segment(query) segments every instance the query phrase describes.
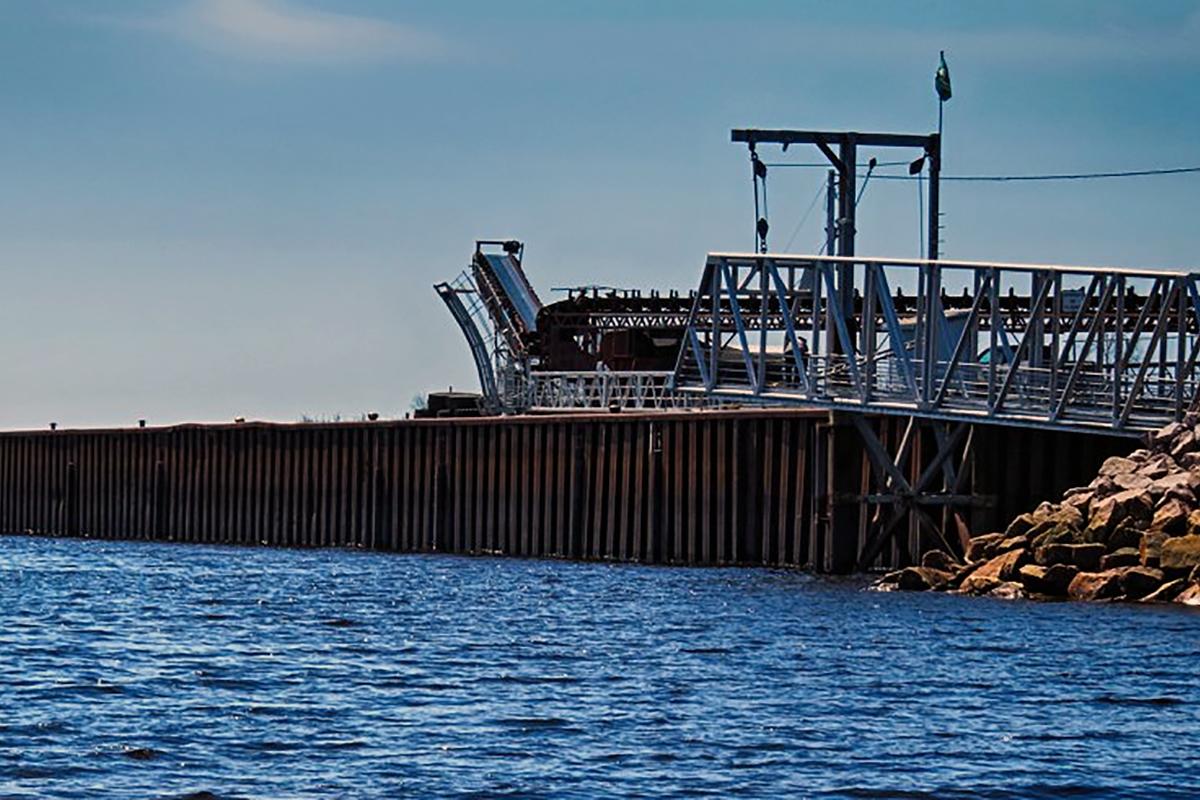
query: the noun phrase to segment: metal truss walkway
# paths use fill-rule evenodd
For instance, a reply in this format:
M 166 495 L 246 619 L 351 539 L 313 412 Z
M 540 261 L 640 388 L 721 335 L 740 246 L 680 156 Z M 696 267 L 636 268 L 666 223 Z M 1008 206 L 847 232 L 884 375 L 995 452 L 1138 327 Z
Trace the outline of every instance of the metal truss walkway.
M 1198 400 L 1197 356 L 1200 352 L 1200 276 L 1189 272 L 948 261 L 715 253 L 707 258 L 675 371 L 676 392 L 701 393 L 720 400 L 816 407 L 962 423 L 994 422 L 1018 427 L 1097 431 L 1133 435 L 1180 419 Z

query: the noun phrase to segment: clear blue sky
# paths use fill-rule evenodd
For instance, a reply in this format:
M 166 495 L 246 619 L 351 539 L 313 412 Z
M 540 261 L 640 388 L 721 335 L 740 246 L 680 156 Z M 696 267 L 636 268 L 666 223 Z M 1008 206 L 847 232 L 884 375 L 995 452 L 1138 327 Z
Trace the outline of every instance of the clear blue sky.
M 527 268 L 538 288 L 589 283 L 691 288 L 707 250 L 750 248 L 751 198 L 745 150 L 727 142 L 731 126 L 927 131 L 937 124 L 932 79 L 939 49 L 947 50 L 956 94 L 947 107 L 945 171 L 957 174 L 1107 170 L 1200 164 L 1200 3 L 1196 2 L 711 2 L 394 2 L 390 0 L 6 0 L 0 7 L 0 257 L 3 269 L 0 351 L 5 387 L 0 426 L 88 425 L 251 417 L 293 420 L 304 414 L 402 413 L 419 390 L 475 385 L 467 349 L 429 286 L 463 268 L 475 237 L 516 236 L 528 241 Z M 960 258 L 1200 267 L 1200 176 L 1056 185 L 946 185 L 945 256 Z M 871 185 L 860 209 L 860 253 L 917 254 L 915 188 L 909 183 Z M 774 243 L 787 238 L 818 187 L 819 171 L 772 175 Z M 821 239 L 817 213 L 798 233 L 791 251 L 812 252 Z

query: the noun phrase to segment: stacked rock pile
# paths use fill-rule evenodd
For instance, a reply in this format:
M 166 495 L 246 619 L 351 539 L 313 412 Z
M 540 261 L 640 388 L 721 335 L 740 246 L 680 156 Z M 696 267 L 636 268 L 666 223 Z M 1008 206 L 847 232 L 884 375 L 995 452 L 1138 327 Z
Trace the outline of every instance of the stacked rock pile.
M 1103 601 L 1174 602 L 1200 606 L 1200 414 L 1191 414 L 1181 423 L 1174 423 L 1146 437 L 1145 447 L 1124 456 L 1107 459 L 1090 485 L 1067 490 L 1060 502 L 1046 502 L 1013 520 L 1004 532 L 974 536 L 962 560 L 941 551 L 926 552 L 920 565 L 889 573 L 873 585 L 878 590 L 938 590 L 1005 598 L 1069 599 Z

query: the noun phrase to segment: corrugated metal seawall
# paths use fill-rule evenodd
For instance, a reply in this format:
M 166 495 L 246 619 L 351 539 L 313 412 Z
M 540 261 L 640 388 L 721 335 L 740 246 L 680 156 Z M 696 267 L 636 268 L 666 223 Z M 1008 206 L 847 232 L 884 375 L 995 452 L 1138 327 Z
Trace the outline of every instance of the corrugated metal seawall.
M 859 542 L 857 529 L 817 535 L 833 495 L 819 492 L 818 467 L 856 470 L 866 491 L 867 469 L 838 464 L 812 443 L 829 425 L 823 413 L 761 410 L 288 425 L 257 423 L 136 429 L 0 433 L 0 532 L 283 546 L 350 546 L 406 552 L 497 553 L 521 556 L 640 561 L 649 563 L 806 565 L 818 569 L 845 569 L 844 549 Z M 1002 484 L 1026 475 L 1058 435 L 1035 434 L 1007 439 L 985 471 Z M 1072 469 L 1048 468 L 1047 490 L 1069 484 L 1065 472 L 1087 474 L 1114 447 L 1096 446 L 1090 458 L 1066 447 Z M 1025 506 L 1037 487 L 1003 488 L 997 506 Z M 880 566 L 906 560 L 921 544 L 918 530 L 911 547 L 885 550 Z

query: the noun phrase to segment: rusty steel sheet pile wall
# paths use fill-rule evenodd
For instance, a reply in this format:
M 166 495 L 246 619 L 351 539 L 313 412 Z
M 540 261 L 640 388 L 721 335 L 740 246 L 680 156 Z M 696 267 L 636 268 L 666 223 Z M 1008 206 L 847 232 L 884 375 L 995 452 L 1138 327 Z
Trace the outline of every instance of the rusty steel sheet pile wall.
M 347 546 L 410 552 L 484 553 L 688 564 L 802 564 L 811 559 L 805 486 L 807 442 L 816 414 L 750 412 L 745 413 L 558 416 L 289 425 L 255 423 L 89 431 L 73 430 L 0 433 L 0 528 L 2 532 L 272 546 Z
M 843 552 L 863 546 L 865 506 L 857 530 L 822 525 L 838 485 L 869 492 L 868 467 L 859 447 L 846 438 L 838 460 L 817 442 L 827 428 L 825 412 L 738 410 L 732 411 L 567 415 L 361 423 L 190 425 L 162 428 L 0 433 L 0 533 L 303 547 L 357 547 L 390 551 L 486 554 L 697 565 L 750 564 L 809 566 L 818 570 L 845 571 Z M 1088 473 L 1117 445 L 1103 441 L 1081 448 L 1066 440 L 1076 435 L 1021 434 L 994 428 L 972 468 L 972 491 L 987 491 L 997 499 L 981 515 L 1015 513 Z M 932 543 L 916 524 L 910 526 L 908 546 L 884 548 L 875 566 L 899 566 Z M 885 441 L 897 436 L 895 422 L 875 419 L 872 424 Z M 1056 443 L 1062 448 L 1054 464 L 1044 459 Z

